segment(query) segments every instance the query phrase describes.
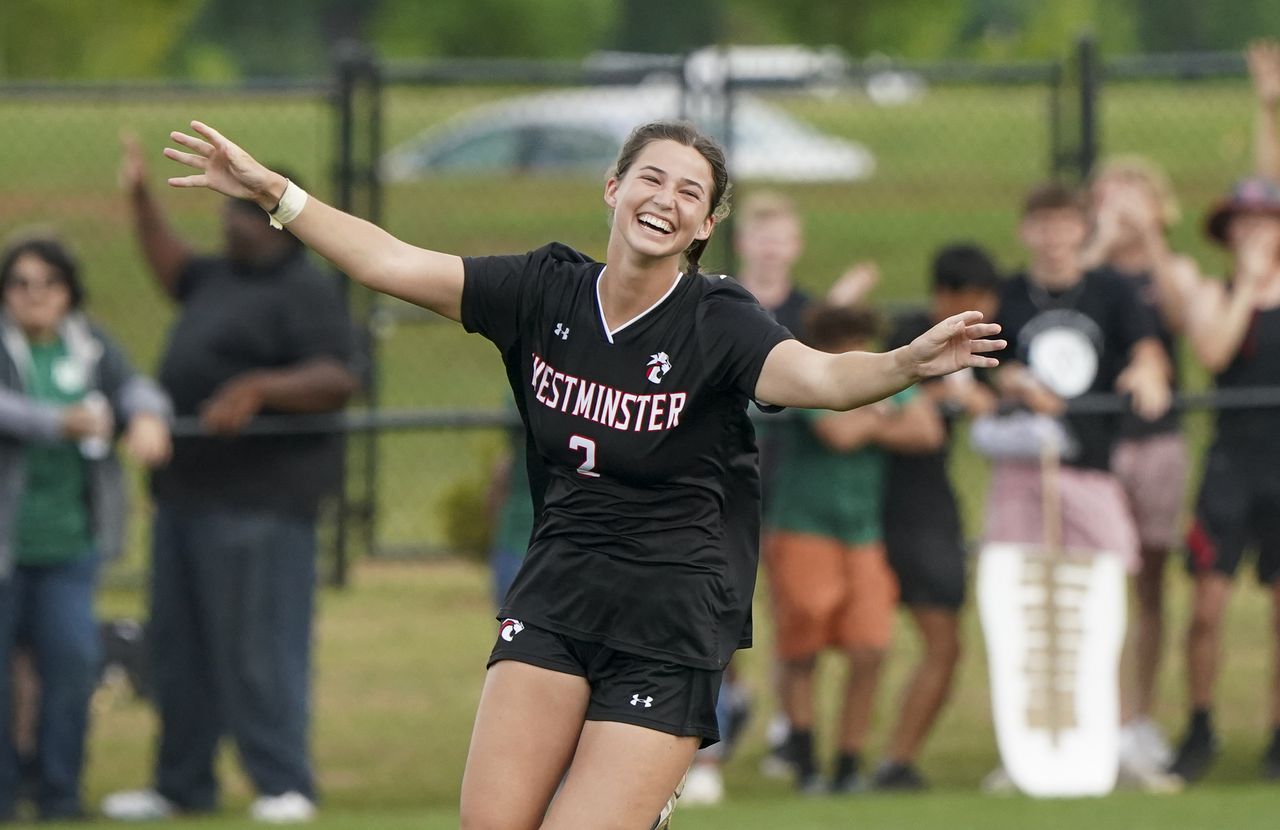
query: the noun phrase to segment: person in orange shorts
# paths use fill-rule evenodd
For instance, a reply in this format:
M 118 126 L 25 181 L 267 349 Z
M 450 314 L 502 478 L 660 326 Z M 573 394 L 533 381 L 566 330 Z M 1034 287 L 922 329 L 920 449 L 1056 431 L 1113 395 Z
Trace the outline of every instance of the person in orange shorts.
M 899 587 L 883 548 L 880 516 L 885 448 L 900 452 L 932 450 L 942 444 L 945 429 L 935 408 L 912 387 L 884 402 L 842 413 L 800 409 L 783 428 L 781 460 L 766 521 L 768 530 L 763 553 L 771 591 L 776 629 L 775 650 L 781 666 L 780 703 L 792 727 L 785 753 L 795 770 L 797 788 L 808 795 L 827 791 L 828 786 L 818 771 L 813 749 L 815 658 L 826 648 L 838 649 L 848 661 L 848 678 L 845 689 L 832 792 L 853 792 L 861 789 L 859 767 L 883 660 L 891 638 Z M 878 316 L 864 308 L 818 306 L 809 313 L 805 329 L 808 345 L 834 354 L 850 348 L 865 348 L 876 339 Z

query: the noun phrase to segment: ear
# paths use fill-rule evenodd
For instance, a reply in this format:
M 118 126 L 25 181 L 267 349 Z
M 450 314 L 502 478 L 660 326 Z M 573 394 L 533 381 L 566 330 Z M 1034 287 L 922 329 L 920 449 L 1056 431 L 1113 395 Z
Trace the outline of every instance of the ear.
M 606 182 L 603 195 L 603 202 L 611 209 L 616 209 L 617 199 L 616 195 L 618 187 L 618 179 L 615 177 L 610 177 Z
M 713 232 L 716 221 L 714 215 L 708 215 L 695 235 L 694 239 L 701 240 L 707 240 Z

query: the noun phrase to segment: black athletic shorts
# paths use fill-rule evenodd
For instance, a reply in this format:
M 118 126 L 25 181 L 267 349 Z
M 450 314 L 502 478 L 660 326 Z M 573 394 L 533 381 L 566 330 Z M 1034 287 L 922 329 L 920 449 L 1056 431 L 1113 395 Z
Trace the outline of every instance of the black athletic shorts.
M 508 619 L 503 621 L 487 666 L 503 660 L 511 660 L 585 678 L 591 688 L 586 720 L 629 723 L 680 737 L 700 736 L 702 748 L 720 741 L 716 715 L 716 704 L 723 672 L 696 668 L 651 659 L 616 650 L 600 644 L 566 636 Z
M 1211 450 L 1208 456 L 1195 511 L 1195 520 L 1187 539 L 1187 569 L 1193 573 L 1216 571 L 1228 576 L 1235 575 L 1247 547 L 1256 546 L 1258 557 L 1256 565 L 1260 583 L 1270 584 L 1280 577 L 1280 466 L 1270 454 L 1248 455 Z
M 962 542 L 959 519 L 953 508 L 948 510 L 946 504 L 938 504 L 932 513 L 912 511 L 912 515 L 887 514 L 884 526 L 884 541 L 888 562 L 898 577 L 900 603 L 909 607 L 939 607 L 956 611 L 964 604 L 966 589 L 966 552 Z

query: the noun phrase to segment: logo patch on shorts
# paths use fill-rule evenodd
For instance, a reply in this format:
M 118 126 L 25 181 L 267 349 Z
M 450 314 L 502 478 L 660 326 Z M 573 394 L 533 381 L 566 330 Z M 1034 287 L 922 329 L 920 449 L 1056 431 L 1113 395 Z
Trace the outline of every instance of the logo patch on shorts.
M 513 640 L 514 636 L 524 630 L 524 624 L 517 620 L 508 618 L 501 623 L 500 632 L 500 638 L 509 643 Z
M 630 704 L 633 706 L 639 706 L 643 705 L 644 708 L 651 708 L 654 700 L 652 696 L 641 698 L 639 694 L 633 694 Z

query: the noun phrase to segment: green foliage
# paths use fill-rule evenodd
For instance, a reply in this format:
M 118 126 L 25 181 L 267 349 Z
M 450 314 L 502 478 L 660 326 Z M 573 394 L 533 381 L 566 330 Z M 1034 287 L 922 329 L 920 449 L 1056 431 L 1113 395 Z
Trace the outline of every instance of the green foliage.
M 606 46 L 614 24 L 617 8 L 616 0 L 544 0 L 534 3 L 523 0 L 454 0 L 450 2 L 423 2 L 419 0 L 382 0 L 373 21 L 371 34 L 380 54 L 394 58 L 465 57 L 578 58 Z
M 489 519 L 486 501 L 487 481 L 475 478 L 470 478 L 454 482 L 440 497 L 438 510 L 444 519 L 445 542 L 448 550 L 462 558 L 479 563 L 483 563 L 491 546 L 493 528 Z
M 0 4 L 0 79 L 78 80 L 150 78 L 162 76 L 166 61 L 202 4 L 204 0 L 103 0 L 94 3 L 75 0 L 6 0 Z

